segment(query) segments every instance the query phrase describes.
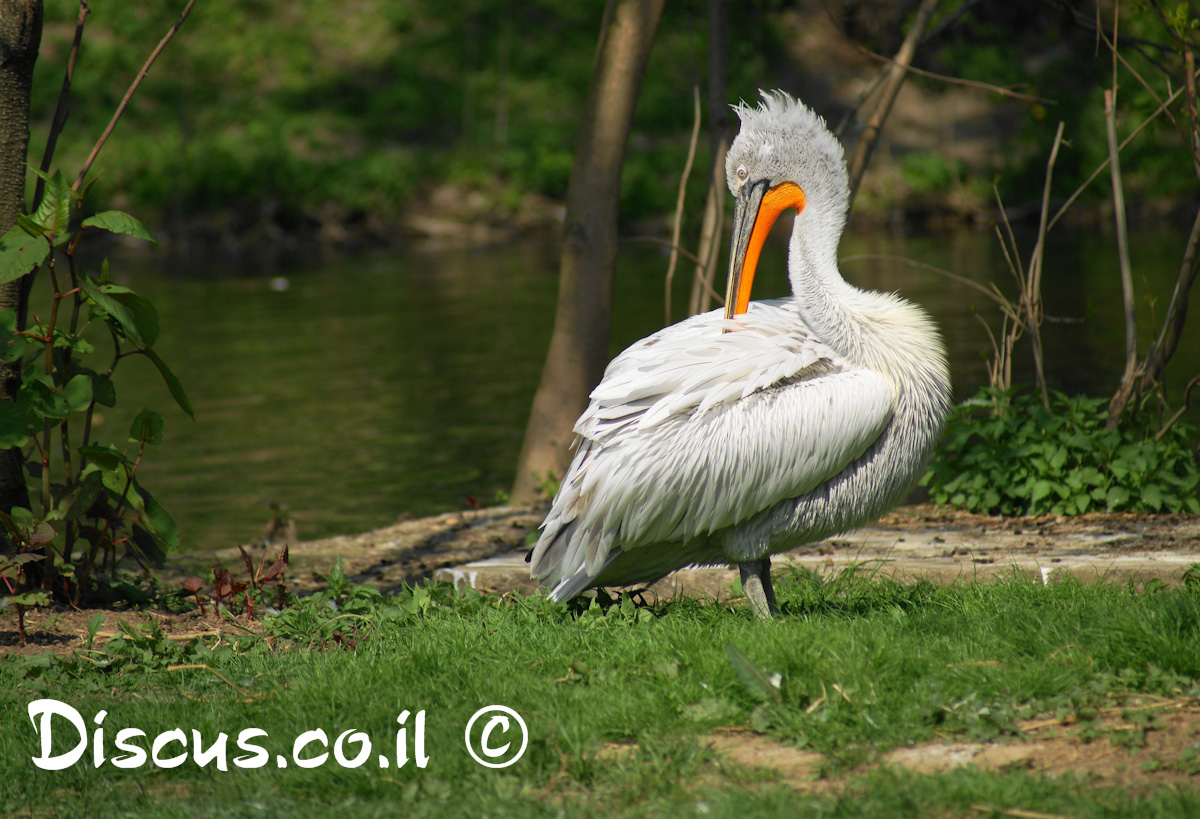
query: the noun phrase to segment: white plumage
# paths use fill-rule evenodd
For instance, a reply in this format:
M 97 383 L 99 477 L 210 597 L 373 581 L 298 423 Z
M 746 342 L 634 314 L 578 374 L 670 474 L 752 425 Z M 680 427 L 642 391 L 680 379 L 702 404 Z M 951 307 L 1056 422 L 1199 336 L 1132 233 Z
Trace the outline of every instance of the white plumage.
M 727 308 L 687 319 L 634 344 L 612 361 L 576 426 L 578 448 L 532 554 L 532 572 L 562 601 L 591 586 L 649 583 L 685 565 L 738 563 L 753 606 L 762 615 L 775 608 L 768 556 L 864 523 L 901 500 L 916 481 L 940 432 L 948 403 L 949 381 L 942 342 L 925 312 L 894 296 L 858 290 L 842 280 L 835 261 L 849 194 L 841 148 L 819 117 L 785 94 L 775 93 L 756 109 L 737 107 L 743 126 L 727 157 L 728 181 L 736 200 Z M 794 298 L 748 303 L 749 292 L 762 242 L 779 212 L 787 206 L 797 210 L 788 256 Z

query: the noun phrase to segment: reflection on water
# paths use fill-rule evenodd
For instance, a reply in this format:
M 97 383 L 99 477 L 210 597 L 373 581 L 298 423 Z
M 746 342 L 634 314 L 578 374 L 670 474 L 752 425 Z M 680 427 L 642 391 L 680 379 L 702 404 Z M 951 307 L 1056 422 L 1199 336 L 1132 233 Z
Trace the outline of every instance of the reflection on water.
M 194 423 L 174 407 L 148 362 L 127 359 L 118 373 L 119 407 L 105 415 L 99 436 L 118 442 L 142 405 L 167 411 L 167 441 L 144 464 L 144 479 L 175 517 L 187 549 L 206 551 L 256 539 L 270 517 L 269 502 L 282 503 L 296 519 L 302 539 L 360 531 L 390 523 L 402 514 L 425 515 L 466 507 L 469 497 L 486 503 L 508 486 L 552 324 L 557 276 L 557 247 L 532 243 L 479 250 L 445 249 L 299 262 L 257 271 L 151 254 L 114 262 L 116 277 L 156 303 L 163 322 L 158 349 L 184 381 L 197 412 Z M 1052 384 L 1068 391 L 1112 392 L 1120 372 L 1124 344 L 1114 243 L 1108 236 L 1059 237 L 1046 258 L 1047 313 L 1084 321 L 1047 326 L 1046 349 Z M 856 285 L 899 292 L 931 310 L 947 338 L 958 399 L 984 384 L 991 344 L 981 319 L 998 328 L 1000 312 L 980 293 L 897 261 L 847 261 L 843 273 Z M 1007 267 L 994 235 L 970 232 L 920 237 L 880 232 L 847 236 L 841 254 L 906 256 L 984 283 L 994 277 L 1008 289 Z M 662 316 L 663 251 L 655 245 L 624 244 L 616 289 L 613 353 L 655 329 Z M 1133 262 L 1141 293 L 1152 287 L 1162 313 L 1177 271 L 1183 236 L 1165 233 L 1135 237 Z M 782 238 L 764 252 L 754 297 L 769 298 L 787 293 Z M 1200 370 L 1200 352 L 1194 344 L 1171 363 L 1176 383 Z M 675 315 L 685 303 L 688 281 L 677 275 Z M 1023 348 L 1017 354 L 1019 378 L 1031 378 Z M 1150 312 L 1141 296 L 1143 336 L 1148 339 Z

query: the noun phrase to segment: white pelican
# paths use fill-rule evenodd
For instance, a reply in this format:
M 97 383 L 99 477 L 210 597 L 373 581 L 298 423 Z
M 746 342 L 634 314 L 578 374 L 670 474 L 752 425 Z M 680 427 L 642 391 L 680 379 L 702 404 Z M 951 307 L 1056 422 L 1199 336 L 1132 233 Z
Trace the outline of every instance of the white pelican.
M 857 289 L 840 277 L 836 253 L 845 223 L 849 189 L 842 148 L 818 115 L 783 92 L 774 92 L 757 107 L 736 106 L 742 127 L 727 156 L 727 183 L 736 199 L 726 309 L 694 316 L 635 343 L 612 361 L 575 428 L 577 451 L 531 553 L 532 572 L 557 600 L 566 600 L 593 586 L 647 584 L 687 565 L 738 564 L 746 595 L 760 617 L 778 611 L 769 574 L 771 555 L 862 525 L 902 500 L 916 482 L 941 431 L 951 393 L 945 348 L 928 314 L 897 296 Z M 788 207 L 797 210 L 787 256 L 793 298 L 750 302 L 749 294 L 762 245 L 777 216 Z

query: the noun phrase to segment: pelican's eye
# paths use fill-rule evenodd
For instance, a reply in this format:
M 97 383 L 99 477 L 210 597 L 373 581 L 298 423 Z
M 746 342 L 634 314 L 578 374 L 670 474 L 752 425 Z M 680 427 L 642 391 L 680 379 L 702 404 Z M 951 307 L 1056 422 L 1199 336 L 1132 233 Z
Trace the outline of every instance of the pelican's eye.
M 748 177 L 748 173 L 747 169 L 743 166 L 739 166 L 736 171 L 737 178 L 742 181 L 745 181 Z

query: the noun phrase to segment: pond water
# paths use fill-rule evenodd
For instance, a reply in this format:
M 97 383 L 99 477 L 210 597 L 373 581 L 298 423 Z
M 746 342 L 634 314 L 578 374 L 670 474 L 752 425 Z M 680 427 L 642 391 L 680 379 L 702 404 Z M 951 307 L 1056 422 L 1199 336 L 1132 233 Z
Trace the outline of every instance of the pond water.
M 260 538 L 275 501 L 295 519 L 302 539 L 363 531 L 391 523 L 404 513 L 421 516 L 465 508 L 469 498 L 487 503 L 508 486 L 554 318 L 558 247 L 550 242 L 530 242 L 481 249 L 439 248 L 349 256 L 320 256 L 257 265 L 156 253 L 116 254 L 113 277 L 154 301 L 161 315 L 162 333 L 156 348 L 182 378 L 195 408 L 195 422 L 176 409 L 150 363 L 128 358 L 117 372 L 118 408 L 104 413 L 96 432 L 101 441 L 121 442 L 132 417 L 143 405 L 166 412 L 166 439 L 144 462 L 142 477 L 176 519 L 187 551 L 208 551 Z M 1046 354 L 1053 387 L 1110 395 L 1121 373 L 1124 342 L 1114 238 L 1090 233 L 1052 235 L 1045 276 L 1047 313 L 1080 321 L 1046 326 Z M 973 290 L 913 266 L 878 259 L 844 262 L 845 277 L 863 287 L 897 291 L 931 311 L 947 338 L 957 399 L 985 384 L 991 344 L 981 319 L 998 328 L 1000 315 L 993 304 Z M 901 256 L 950 270 L 984 284 L 994 278 L 1010 293 L 1011 281 L 997 238 L 986 231 L 923 236 L 871 232 L 848 235 L 841 250 L 844 257 L 872 254 Z M 661 326 L 665 251 L 655 244 L 624 243 L 616 285 L 613 353 Z M 1175 279 L 1185 236 L 1166 229 L 1133 237 L 1143 347 L 1152 324 L 1146 294 L 1154 293 L 1160 317 Z M 778 229 L 762 260 L 754 297 L 768 298 L 786 294 L 784 231 Z M 1175 390 L 1200 368 L 1200 345 L 1190 345 L 1171 363 Z M 1019 378 L 1031 380 L 1026 347 L 1017 353 Z M 676 306 L 686 302 L 686 274 L 679 274 Z

